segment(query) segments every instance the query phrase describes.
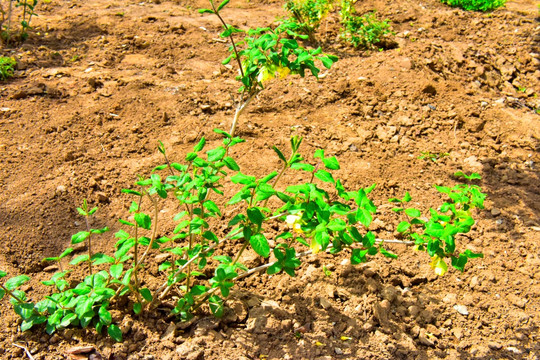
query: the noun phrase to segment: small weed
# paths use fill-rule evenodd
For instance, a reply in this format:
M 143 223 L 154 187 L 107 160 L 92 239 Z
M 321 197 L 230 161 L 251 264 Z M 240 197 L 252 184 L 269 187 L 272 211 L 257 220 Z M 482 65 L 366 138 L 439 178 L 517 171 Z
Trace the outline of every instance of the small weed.
M 362 48 L 371 49 L 381 42 L 384 36 L 388 34 L 392 34 L 388 20 L 380 21 L 376 16 L 376 12 L 367 13 L 362 16 L 356 16 L 353 4 L 348 0 L 342 0 L 341 15 L 341 21 L 342 25 L 341 34 L 341 38 L 352 45 L 356 48 Z
M 470 11 L 480 11 L 485 12 L 494 10 L 501 7 L 505 5 L 506 0 L 441 0 L 441 2 L 450 6 L 454 7 L 458 7 L 465 10 Z
M 441 159 L 450 155 L 449 153 L 443 152 L 437 153 L 433 153 L 429 151 L 424 151 L 426 152 L 421 152 L 421 154 L 418 158 L 418 159 L 425 160 L 431 160 L 432 162 L 436 162 Z
M 14 75 L 14 71 L 17 63 L 16 63 L 15 59 L 14 59 L 10 57 L 0 57 L 0 80 L 6 80 Z
M 285 4 L 285 8 L 290 14 L 292 16 L 284 21 L 288 24 L 286 26 L 293 29 L 298 32 L 308 35 L 310 40 L 314 41 L 314 33 L 319 27 L 321 22 L 333 8 L 334 0 L 290 0 Z

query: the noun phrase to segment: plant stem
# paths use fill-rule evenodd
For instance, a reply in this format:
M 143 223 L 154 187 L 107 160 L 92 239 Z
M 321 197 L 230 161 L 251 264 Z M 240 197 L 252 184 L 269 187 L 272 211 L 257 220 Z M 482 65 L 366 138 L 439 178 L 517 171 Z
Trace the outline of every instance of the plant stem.
M 235 57 L 238 63 L 241 75 L 243 77 L 245 76 L 243 70 L 241 61 L 233 38 L 232 33 L 229 36 L 230 40 L 232 44 L 235 55 Z M 217 10 L 213 1 L 211 0 L 210 1 L 211 5 L 214 11 L 214 12 L 221 22 L 226 30 L 228 29 L 228 26 L 223 19 Z
M 143 261 L 152 247 L 154 242 L 155 242 L 157 236 L 158 224 L 159 209 L 157 201 L 149 195 L 148 195 L 150 198 L 153 204 L 154 208 L 154 225 L 152 230 L 152 234 L 150 242 L 145 251 L 141 257 L 138 263 L 139 266 Z
M 89 215 L 85 216 L 85 221 L 87 229 L 87 230 L 89 233 L 89 235 L 87 239 L 88 241 L 88 260 L 89 270 L 90 274 L 93 274 L 92 263 L 92 244 L 91 240 L 92 234 L 90 227 L 89 220 L 88 221 L 88 216 Z
M 20 303 L 27 303 L 27 301 L 22 300 L 22 299 L 15 295 L 13 293 L 11 290 L 9 290 L 6 288 L 1 284 L 0 283 L 0 288 L 6 292 L 4 293 L 6 293 L 14 299 L 18 301 Z
M 231 128 L 230 133 L 231 137 L 234 137 L 235 132 L 238 120 L 240 116 L 246 107 L 256 95 L 257 95 L 258 91 L 253 91 L 243 103 L 239 103 L 236 109 Z

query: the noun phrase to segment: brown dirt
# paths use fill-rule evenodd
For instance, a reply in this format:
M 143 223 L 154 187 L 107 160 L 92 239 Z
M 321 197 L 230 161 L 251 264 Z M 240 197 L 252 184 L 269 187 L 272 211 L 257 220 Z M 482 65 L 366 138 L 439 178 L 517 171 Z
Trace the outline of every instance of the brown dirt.
M 304 135 L 304 154 L 322 146 L 329 155 L 337 155 L 343 167 L 339 173 L 349 188 L 379 184 L 372 195 L 381 212 L 373 227 L 380 237 L 393 238 L 394 219 L 386 200 L 410 191 L 416 206 L 425 209 L 442 203 L 432 184 L 454 184 L 453 173 L 458 170 L 479 172 L 488 195 L 486 210 L 478 212 L 473 232 L 460 239 L 462 247 L 484 252 L 485 258 L 472 261 L 463 274 L 452 270 L 440 279 L 430 270 L 428 255 L 406 252 L 397 245 L 389 247 L 402 256 L 393 262 L 380 257 L 362 266 L 350 267 L 345 256 L 308 256 L 295 279 L 285 275 L 253 277 L 239 283 L 229 303 L 236 317 L 220 321 L 202 316 L 187 328 L 177 327 L 161 311 L 139 316 L 115 314 L 125 333 L 126 342 L 117 345 L 91 330 L 67 329 L 49 337 L 39 328 L 20 334 L 16 316 L 4 298 L 1 309 L 0 356 L 3 360 L 28 358 L 13 342 L 23 341 L 36 359 L 64 359 L 67 348 L 90 344 L 107 359 L 470 359 L 538 359 L 540 355 L 540 243 L 539 118 L 540 38 L 538 10 L 533 0 L 516 0 L 489 15 L 448 8 L 437 1 L 394 0 L 358 3 L 358 11 L 374 10 L 391 21 L 395 33 L 395 48 L 369 53 L 353 50 L 337 41 L 338 19 L 332 16 L 319 35 L 325 52 L 339 55 L 340 61 L 318 82 L 313 77 L 272 82 L 242 117 L 238 134 L 248 140 L 234 150 L 244 173 L 262 175 L 279 167 L 270 146 L 286 144 L 292 134 Z M 217 41 L 220 26 L 214 17 L 199 15 L 195 9 L 207 6 L 206 1 L 152 2 L 94 0 L 39 3 L 34 31 L 26 43 L 0 52 L 17 58 L 20 65 L 15 78 L 0 85 L 0 204 L 1 242 L 0 267 L 12 274 L 27 273 L 34 278 L 25 288 L 32 299 L 40 299 L 46 291 L 39 281 L 49 278 L 40 259 L 58 254 L 69 245 L 70 235 L 84 228 L 74 208 L 85 198 L 101 207 L 93 225 L 118 228 L 115 219 L 126 216 L 129 199 L 119 191 L 131 186 L 137 173 L 145 173 L 162 161 L 155 147 L 161 139 L 173 158 L 181 159 L 203 134 L 215 145 L 214 127 L 228 129 L 232 111 L 229 94 L 236 92 L 235 72 L 220 65 L 229 45 Z M 265 26 L 284 14 L 279 1 L 232 1 L 223 16 L 241 27 Z M 436 162 L 417 159 L 423 151 L 450 154 Z M 99 246 L 107 250 L 115 239 L 108 235 Z M 458 314 L 453 305 L 466 305 L 469 315 Z M 329 278 L 324 275 L 323 265 L 333 272 Z

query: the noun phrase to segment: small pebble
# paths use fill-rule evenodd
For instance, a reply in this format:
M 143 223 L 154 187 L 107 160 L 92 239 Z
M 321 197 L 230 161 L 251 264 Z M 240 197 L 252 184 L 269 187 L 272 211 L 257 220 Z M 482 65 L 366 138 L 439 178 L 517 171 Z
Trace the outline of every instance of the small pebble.
M 458 305 L 454 305 L 453 307 L 456 311 L 462 315 L 467 316 L 469 313 L 466 306 L 465 305 L 461 305 L 457 304 Z

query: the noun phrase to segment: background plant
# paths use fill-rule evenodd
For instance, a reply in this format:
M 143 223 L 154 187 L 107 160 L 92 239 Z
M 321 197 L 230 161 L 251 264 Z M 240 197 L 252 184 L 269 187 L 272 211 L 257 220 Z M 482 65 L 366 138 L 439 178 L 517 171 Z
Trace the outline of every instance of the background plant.
M 275 29 L 265 28 L 250 29 L 245 31 L 225 23 L 219 12 L 230 2 L 226 0 L 217 6 L 213 1 L 210 1 L 212 8 L 199 10 L 200 13 L 208 13 L 215 14 L 220 20 L 225 30 L 221 33 L 221 37 L 230 39 L 231 43 L 230 51 L 231 55 L 222 62 L 227 65 L 231 60 L 236 60 L 240 74 L 236 77 L 242 84 L 239 90 L 240 95 L 237 100 L 236 110 L 229 135 L 234 136 L 239 117 L 252 100 L 264 87 L 264 83 L 273 78 L 283 78 L 292 74 L 297 74 L 304 78 L 307 69 L 317 78 L 320 71 L 314 61 L 320 61 L 326 68 L 330 68 L 337 60 L 337 56 L 323 54 L 320 47 L 312 50 L 302 47 L 297 40 L 288 38 L 298 36 L 302 38 L 301 34 L 296 33 L 286 24 L 282 24 Z M 235 42 L 233 34 L 243 34 L 243 40 Z
M 454 7 L 458 7 L 470 11 L 481 11 L 485 12 L 494 10 L 501 7 L 505 5 L 506 0 L 441 0 L 441 2 L 448 5 Z
M 310 40 L 314 42 L 314 34 L 319 27 L 321 22 L 333 8 L 334 0 L 288 0 L 285 5 L 285 9 L 289 12 L 290 17 L 283 20 L 287 27 L 294 29 L 296 32 L 308 35 Z
M 347 0 L 342 0 L 341 8 L 340 12 L 342 28 L 341 29 L 341 38 L 352 45 L 357 48 L 366 48 L 368 49 L 376 47 L 383 39 L 388 34 L 392 34 L 388 20 L 378 20 L 375 11 L 360 16 L 356 15 L 356 11 L 354 7 L 354 2 Z
M 13 16 L 17 16 L 20 22 L 20 29 L 17 35 L 19 39 L 24 41 L 28 36 L 28 30 L 31 29 L 30 23 L 33 16 L 38 16 L 34 11 L 38 3 L 38 0 L 9 0 L 7 7 L 0 1 L 0 31 L 1 37 L 8 45 L 13 35 L 13 31 L 12 22 Z M 16 9 L 20 9 L 19 14 L 15 14 Z M 43 1 L 47 4 L 50 0 Z
M 171 162 L 162 143 L 158 148 L 164 157 L 164 163 L 154 168 L 148 177 L 139 177 L 134 187 L 122 191 L 132 197 L 129 220 L 119 219 L 124 228 L 114 234 L 117 241 L 111 254 L 92 252 L 92 243 L 109 228 L 93 229 L 90 225 L 97 208 L 90 209 L 85 200 L 77 211 L 86 219 L 86 229 L 72 235 L 71 244 L 86 243 L 87 253 L 75 256 L 70 262 L 70 266 L 82 266 L 87 275 L 81 279 L 71 278 L 71 270 L 62 268 L 43 284 L 51 287 L 53 293 L 35 304 L 18 288 L 30 279 L 25 275 L 17 276 L 0 285 L 0 297 L 8 295 L 16 313 L 21 317 L 21 329 L 26 330 L 43 323 L 48 334 L 69 326 L 94 327 L 98 333 L 106 329 L 108 335 L 118 341 L 122 341 L 122 331 L 111 316 L 111 307 L 140 314 L 144 311 L 151 311 L 164 302 L 174 302 L 173 315 L 184 322 L 205 309 L 218 317 L 224 315 L 226 298 L 240 279 L 264 271 L 268 274 L 283 272 L 294 277 L 304 255 L 325 252 L 336 254 L 343 251 L 348 252 L 352 264 L 362 263 L 378 253 L 391 258 L 398 258 L 384 246 L 388 243 L 400 243 L 428 253 L 436 273 L 442 276 L 447 271 L 446 260 L 462 272 L 468 259 L 481 256 L 466 250 L 458 254 L 456 242 L 460 234 L 468 232 L 474 223 L 472 212 L 474 208 L 482 208 L 485 196 L 477 185 L 461 184 L 452 187 L 436 187 L 450 199 L 436 210 L 430 209 L 430 218 L 422 219 L 420 210 L 406 207 L 411 198 L 408 194 L 402 199 L 389 199 L 402 205 L 394 210 L 407 216 L 396 228 L 405 240 L 380 240 L 369 228 L 377 208 L 369 196 L 375 186 L 348 191 L 332 173 L 340 168 L 339 160 L 320 149 L 314 152 L 311 160 L 304 159 L 299 152 L 302 138 L 291 137 L 289 156 L 277 147 L 273 148 L 281 162 L 280 168 L 260 178 L 242 173 L 236 161 L 228 155 L 230 148 L 244 141 L 221 130 L 214 130 L 223 136 L 222 144 L 205 151 L 206 141 L 203 137 L 181 163 Z M 144 284 L 152 276 L 148 270 L 157 250 L 171 255 L 158 265 L 162 285 L 150 288 Z M 160 228 L 163 204 L 166 200 L 168 205 L 176 204 L 175 227 L 169 231 Z M 242 262 L 242 254 L 250 249 L 264 259 L 264 265 L 249 269 Z M 309 181 L 279 187 L 290 171 L 302 171 L 308 175 Z M 69 248 L 59 256 L 45 259 L 49 261 L 59 261 L 73 251 Z M 478 175 L 470 175 L 468 181 L 476 179 Z M 229 225 L 222 231 L 223 220 Z M 276 245 L 270 246 L 270 235 Z
M 4 56 L 0 57 L 0 80 L 6 80 L 14 75 L 14 71 L 17 63 L 16 60 L 10 57 L 2 57 Z

